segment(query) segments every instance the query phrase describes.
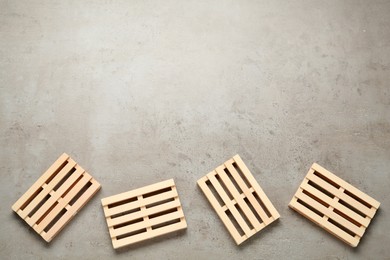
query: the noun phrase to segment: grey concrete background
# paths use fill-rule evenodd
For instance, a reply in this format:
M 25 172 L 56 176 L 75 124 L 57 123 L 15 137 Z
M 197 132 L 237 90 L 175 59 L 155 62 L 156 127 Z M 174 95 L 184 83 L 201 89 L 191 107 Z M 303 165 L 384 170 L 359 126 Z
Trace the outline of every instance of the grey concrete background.
M 1 179 L 0 230 L 0 259 L 7 259 L 224 259 L 390 259 L 389 183 L 390 177 L 390 1 L 173 1 L 115 1 L 107 0 L 85 1 L 10 1 L 0 0 L 0 175 Z M 289 209 L 287 205 L 314 160 L 381 202 L 381 208 L 358 247 L 354 250 Z M 96 196 L 54 240 L 49 246 L 11 212 L 11 206 L 62 152 L 67 152 L 102 184 L 102 189 Z M 188 230 L 117 251 L 112 249 L 100 204 L 100 198 L 168 179 L 175 178 L 188 223 Z M 237 153 L 242 157 L 281 215 L 281 219 L 238 248 L 196 185 L 196 180 Z

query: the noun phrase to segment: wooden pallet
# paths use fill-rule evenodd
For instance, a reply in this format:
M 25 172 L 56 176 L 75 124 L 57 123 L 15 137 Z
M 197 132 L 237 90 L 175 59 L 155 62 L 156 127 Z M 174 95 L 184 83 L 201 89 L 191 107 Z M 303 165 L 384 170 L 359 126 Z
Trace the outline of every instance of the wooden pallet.
M 78 212 L 93 196 L 100 188 L 100 184 L 94 179 L 88 173 L 66 154 L 64 153 L 53 164 L 28 190 L 11 208 L 23 219 L 44 239 L 49 242 L 53 239 Z
M 165 181 L 102 199 L 102 204 L 114 249 L 120 248 L 138 242 L 186 228 L 187 225 L 173 178 Z
M 351 185 L 319 165 L 314 163 L 291 201 L 289 206 L 304 216 L 345 242 L 354 247 L 356 247 L 380 205 L 380 203 Z
M 238 154 L 205 176 L 198 180 L 198 184 L 237 244 L 237 246 L 253 235 L 267 226 L 280 217 L 279 214 L 242 160 Z

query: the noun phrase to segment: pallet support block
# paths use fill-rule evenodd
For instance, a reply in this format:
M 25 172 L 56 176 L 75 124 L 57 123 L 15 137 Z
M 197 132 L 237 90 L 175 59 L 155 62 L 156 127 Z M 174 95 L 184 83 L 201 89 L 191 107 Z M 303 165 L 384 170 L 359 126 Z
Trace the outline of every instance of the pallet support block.
M 45 241 L 50 242 L 94 195 L 101 187 L 99 183 L 80 166 L 66 154 L 64 153 L 53 164 L 27 191 L 11 208 L 34 229 Z
M 365 231 L 380 205 L 380 203 L 319 165 L 314 163 L 288 206 L 315 223 L 353 247 L 357 246 Z
M 201 189 L 237 244 L 237 246 L 279 218 L 279 214 L 238 154 L 232 158 L 205 176 L 198 180 L 198 185 Z
M 105 198 L 101 200 L 110 235 L 114 249 L 120 248 L 126 246 L 145 240 L 176 231 L 187 228 L 186 222 L 175 184 L 173 179 L 168 180 L 120 194 Z

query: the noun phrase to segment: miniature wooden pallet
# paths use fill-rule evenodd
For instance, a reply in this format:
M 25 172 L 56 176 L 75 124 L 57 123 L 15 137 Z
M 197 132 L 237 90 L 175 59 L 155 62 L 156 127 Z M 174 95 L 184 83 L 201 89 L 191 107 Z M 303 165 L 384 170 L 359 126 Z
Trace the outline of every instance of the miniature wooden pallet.
M 113 245 L 115 249 L 165 234 L 187 228 L 187 226 L 184 215 L 174 181 L 175 180 L 172 179 L 127 192 L 105 198 L 101 200 Z
M 354 247 L 356 247 L 380 205 L 380 203 L 351 185 L 319 165 L 314 163 L 291 201 L 289 206 L 304 216 L 345 242 Z
M 224 224 L 238 245 L 280 217 L 279 214 L 242 160 L 238 154 L 205 176 L 198 180 L 198 184 Z
M 93 196 L 100 188 L 100 184 L 94 179 L 88 173 L 66 154 L 64 153 L 53 164 L 28 190 L 11 208 L 23 219 L 44 239 L 49 242 L 53 239 L 78 212 Z

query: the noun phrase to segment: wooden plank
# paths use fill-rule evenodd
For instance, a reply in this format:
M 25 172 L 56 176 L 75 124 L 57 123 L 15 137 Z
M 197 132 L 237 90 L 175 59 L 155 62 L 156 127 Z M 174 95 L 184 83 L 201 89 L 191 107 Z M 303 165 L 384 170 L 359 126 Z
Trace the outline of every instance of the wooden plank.
M 62 154 L 56 161 L 13 206 L 12 209 L 16 212 L 44 239 L 49 242 L 62 230 L 71 219 L 93 196 L 100 188 L 100 184 L 81 167 L 66 154 Z M 68 204 L 73 200 L 78 193 L 89 181 L 91 185 L 73 205 Z M 65 211 L 65 213 L 60 219 L 58 214 Z M 59 219 L 53 226 L 53 223 L 58 217 Z M 63 169 L 58 168 L 62 165 L 64 165 Z M 24 200 L 30 201 L 28 205 Z M 26 206 L 24 209 L 20 208 L 24 205 Z M 40 193 L 35 192 L 41 189 Z M 75 171 L 70 171 L 74 167 Z M 57 172 L 56 176 L 52 176 Z M 51 227 L 48 227 L 49 223 Z M 79 180 L 82 175 L 83 177 Z M 75 184 L 78 179 L 79 181 Z
M 235 241 L 238 246 L 240 244 L 280 217 L 276 210 L 239 156 L 236 155 L 214 170 L 205 176 L 199 179 L 197 183 Z M 222 200 L 225 205 L 220 205 L 217 199 L 211 191 L 207 184 L 208 180 Z M 237 171 L 233 165 L 235 162 L 250 186 L 247 185 L 245 181 Z M 238 223 L 237 228 L 226 213 L 228 209 L 232 215 L 233 220 Z M 253 193 L 256 193 L 260 200 L 264 204 L 265 208 L 258 202 Z M 224 185 L 222 186 L 216 178 L 218 175 Z M 232 177 L 231 180 L 225 171 L 228 171 Z M 271 213 L 269 218 L 265 210 L 266 210 Z M 233 199 L 229 198 L 228 193 L 230 193 Z M 239 234 L 242 229 L 243 235 Z M 237 186 L 231 181 L 234 180 Z M 239 210 L 235 207 L 238 206 Z
M 255 232 L 251 230 L 235 206 L 229 198 L 228 196 L 214 175 L 209 175 L 207 176 L 212 184 L 215 188 L 227 207 L 229 209 L 233 216 L 235 218 L 242 229 L 247 236 L 254 233 Z
M 312 166 L 312 167 L 315 171 L 319 172 L 342 187 L 346 190 L 353 194 L 364 201 L 369 204 L 376 209 L 378 209 L 380 205 L 380 203 L 379 202 L 363 192 L 353 186 L 340 178 L 316 163 L 315 162 Z
M 243 238 L 237 230 L 234 225 L 231 221 L 226 214 L 225 210 L 222 209 L 219 203 L 208 187 L 206 183 L 206 181 L 209 179 L 205 176 L 197 181 L 198 185 L 201 189 L 212 206 L 233 238 L 235 240 L 236 244 L 240 244 L 247 238 L 243 239 Z
M 310 197 L 302 192 L 302 190 L 301 190 L 296 193 L 295 197 L 299 199 L 312 206 L 328 217 L 334 220 L 343 226 L 357 235 L 361 237 L 364 233 L 365 228 L 361 229 L 347 220 L 342 217 L 334 212 L 333 210 L 328 208 L 324 206 L 320 203 Z
M 161 193 L 155 196 L 149 197 L 145 199 L 144 198 L 142 202 L 140 201 L 135 201 L 118 206 L 111 208 L 107 208 L 105 211 L 105 216 L 108 217 L 127 211 L 135 209 L 140 207 L 143 205 L 147 206 L 154 203 L 172 198 L 178 196 L 177 191 L 172 190 L 167 192 Z M 106 204 L 109 205 L 111 204 Z
M 334 235 L 350 245 L 354 247 L 356 247 L 359 242 L 359 238 L 353 237 L 341 229 L 335 226 L 334 225 L 305 207 L 301 204 L 296 201 L 296 199 L 290 202 L 289 206 L 298 212 L 305 217 L 309 219 L 318 225 Z
M 12 210 L 16 212 L 20 209 L 25 202 L 29 200 L 29 199 L 50 177 L 63 163 L 69 159 L 69 155 L 65 153 L 63 153 L 49 168 L 20 198 L 16 201 L 12 207 Z
M 218 175 L 222 180 L 228 189 L 231 193 L 233 197 L 248 219 L 249 221 L 256 230 L 257 231 L 261 229 L 261 224 L 253 213 L 252 211 L 244 200 L 244 199 L 238 191 L 226 173 L 221 166 L 217 168 L 216 169 L 216 173 L 217 171 Z
M 364 218 L 350 209 L 341 204 L 336 201 L 318 190 L 306 182 L 301 185 L 302 189 L 307 191 L 323 201 L 331 206 L 336 209 L 350 217 L 354 220 L 359 223 L 365 227 L 367 227 L 370 222 L 370 218 Z
M 380 204 L 375 200 L 370 197 L 327 170 L 317 164 L 313 164 L 291 201 L 289 206 L 304 216 L 345 242 L 354 247 L 356 247 L 369 224 L 371 219 L 375 215 L 377 208 Z M 347 190 L 357 196 L 363 196 L 355 199 L 343 191 Z M 369 208 L 358 200 L 361 200 L 371 203 L 372 207 Z M 328 197 L 328 193 L 333 195 L 334 198 Z M 356 208 L 360 213 L 355 212 Z M 361 216 L 362 212 L 366 217 Z M 321 178 L 316 175 L 324 176 Z M 301 204 L 298 199 L 303 202 Z
M 309 174 L 306 178 L 310 180 L 319 185 L 332 194 L 339 198 L 339 199 L 344 201 L 358 210 L 363 213 L 370 218 L 371 218 L 375 215 L 376 209 L 374 208 L 369 209 L 362 204 L 357 202 L 357 201 L 340 190 L 331 185 L 313 174 Z
M 272 219 L 269 218 L 266 213 L 253 194 L 254 189 L 252 188 L 248 188 L 244 181 L 242 179 L 239 174 L 236 170 L 232 165 L 232 163 L 228 162 L 230 163 L 225 163 L 225 165 L 243 192 L 245 196 L 249 201 L 253 207 L 254 207 L 256 212 L 264 223 L 267 225 L 271 223 Z
M 174 179 L 170 179 L 165 181 L 146 186 L 145 187 L 126 192 L 122 193 L 102 199 L 101 201 L 103 206 L 114 203 L 115 202 L 119 202 L 123 200 L 139 196 L 140 195 L 145 194 L 162 189 L 174 186 Z
M 84 174 L 82 179 L 78 182 L 77 183 L 67 195 L 51 210 L 49 215 L 43 219 L 40 223 L 33 226 L 34 230 L 39 233 L 41 233 L 50 223 L 70 202 L 83 188 L 90 181 L 92 177 L 88 174 Z
M 259 196 L 259 197 L 266 207 L 270 213 L 272 217 L 272 218 L 277 219 L 281 216 L 279 214 L 273 205 L 268 198 L 263 190 L 253 176 L 239 155 L 237 155 L 233 157 L 233 158 L 238 166 L 244 174 L 248 181 L 255 190 Z
M 38 221 L 38 219 L 42 217 L 44 213 L 48 211 L 61 197 L 71 186 L 85 171 L 81 167 L 77 167 L 77 169 L 61 186 L 57 191 L 53 193 L 53 194 L 39 209 L 30 219 L 26 220 L 29 225 L 31 226 Z
M 164 211 L 176 208 L 181 206 L 180 201 L 175 200 L 170 202 L 159 205 L 154 207 L 148 208 L 142 211 L 140 210 L 136 212 L 132 213 L 122 216 L 114 218 L 107 218 L 107 223 L 109 227 L 110 227 L 121 224 L 122 223 L 128 222 L 135 219 L 141 218 Z
M 173 231 L 177 231 L 182 230 L 187 228 L 187 226 L 186 222 L 179 222 L 168 226 L 162 227 L 158 229 L 150 231 L 151 232 L 146 232 L 132 236 L 127 237 L 119 240 L 112 240 L 114 249 L 116 249 L 146 240 L 173 232 Z
M 152 219 L 148 219 L 148 221 L 147 222 L 143 221 L 130 225 L 125 226 L 120 228 L 114 229 L 112 233 L 111 232 L 111 237 L 115 237 L 135 231 L 139 230 L 143 228 L 151 227 L 151 226 L 160 224 L 171 220 L 178 219 L 184 216 L 182 211 L 178 211 L 170 213 L 159 216 Z
M 172 179 L 127 192 L 105 198 L 101 200 L 113 246 L 115 249 L 158 236 L 176 231 L 187 227 L 187 226 L 174 181 Z M 135 197 L 136 200 L 116 206 L 120 202 L 126 201 Z M 147 193 L 157 193 L 152 196 L 144 197 Z M 164 191 L 166 188 L 172 188 L 168 191 Z M 171 202 L 166 199 L 173 199 Z M 150 207 L 147 205 L 156 204 Z M 116 217 L 115 215 L 121 215 Z
M 91 200 L 94 195 L 98 192 L 101 187 L 101 186 L 96 180 L 92 179 L 90 180 L 92 184 L 73 205 L 69 207 L 69 208 L 66 212 L 56 224 L 54 224 L 52 228 L 46 233 L 42 235 L 49 242 L 61 231 L 72 218 L 76 216 L 76 215 L 83 206 L 90 200 Z
M 49 184 L 47 184 L 44 186 L 42 191 L 35 197 L 23 211 L 20 215 L 23 219 L 40 203 L 53 189 L 57 184 L 76 164 L 73 160 L 69 159 L 68 162 L 62 170 L 51 180 Z

